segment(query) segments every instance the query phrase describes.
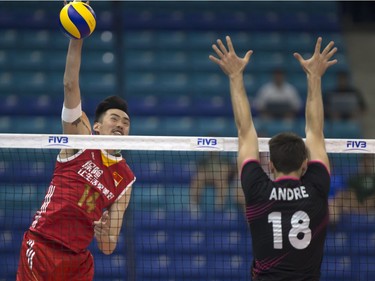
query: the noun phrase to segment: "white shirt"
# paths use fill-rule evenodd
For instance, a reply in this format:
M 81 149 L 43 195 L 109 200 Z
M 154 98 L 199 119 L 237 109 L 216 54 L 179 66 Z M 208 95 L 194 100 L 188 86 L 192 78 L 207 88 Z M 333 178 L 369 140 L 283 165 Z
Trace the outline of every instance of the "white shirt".
M 283 103 L 288 102 L 295 111 L 299 111 L 302 106 L 302 101 L 300 97 L 296 88 L 288 82 L 284 82 L 279 88 L 272 82 L 268 82 L 259 89 L 257 94 L 254 100 L 254 105 L 257 110 L 264 110 L 268 102 L 273 102 L 277 103 L 278 102 Z

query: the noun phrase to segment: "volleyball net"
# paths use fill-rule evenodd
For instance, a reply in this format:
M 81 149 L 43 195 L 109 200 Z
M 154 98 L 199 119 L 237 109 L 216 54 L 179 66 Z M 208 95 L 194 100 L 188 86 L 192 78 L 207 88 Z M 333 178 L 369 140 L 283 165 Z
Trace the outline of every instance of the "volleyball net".
M 250 280 L 250 269 L 252 258 L 251 238 L 244 212 L 244 200 L 236 166 L 237 138 L 132 136 L 121 137 L 105 136 L 47 135 L 0 134 L 0 280 L 15 280 L 22 237 L 31 224 L 35 212 L 40 208 L 48 189 L 58 153 L 61 148 L 84 149 L 119 149 L 136 176 L 130 203 L 125 215 L 117 247 L 112 255 L 107 256 L 98 251 L 94 240 L 89 247 L 95 259 L 95 280 L 101 281 L 138 280 L 146 281 L 159 280 L 203 280 L 207 281 L 232 280 Z M 330 225 L 328 231 L 322 268 L 322 280 L 375 280 L 375 187 L 374 164 L 375 140 L 356 140 L 328 139 L 326 145 L 331 163 L 332 177 L 330 196 Z M 268 152 L 268 138 L 259 138 L 261 162 L 267 172 Z

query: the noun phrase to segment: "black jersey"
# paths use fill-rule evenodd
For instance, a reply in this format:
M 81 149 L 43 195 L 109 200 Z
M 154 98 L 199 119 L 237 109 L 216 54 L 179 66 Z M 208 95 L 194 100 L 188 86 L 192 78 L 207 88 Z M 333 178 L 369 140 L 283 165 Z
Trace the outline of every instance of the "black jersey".
M 328 196 L 330 184 L 330 174 L 322 162 L 309 162 L 307 171 L 301 179 L 290 177 L 279 178 L 276 182 L 271 180 L 257 161 L 246 161 L 242 169 L 241 182 L 246 200 L 246 214 L 251 232 L 254 258 L 251 273 L 253 280 L 265 280 L 312 281 L 319 280 L 328 220 Z

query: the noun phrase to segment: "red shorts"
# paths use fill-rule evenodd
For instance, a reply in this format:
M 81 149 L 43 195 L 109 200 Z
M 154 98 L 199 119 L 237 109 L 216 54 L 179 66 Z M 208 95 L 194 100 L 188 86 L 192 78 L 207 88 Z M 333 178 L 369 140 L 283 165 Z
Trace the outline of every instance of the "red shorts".
M 46 239 L 27 230 L 24 235 L 22 243 L 19 263 L 16 281 L 89 281 L 93 280 L 94 272 L 94 262 L 91 253 L 87 250 L 80 253 L 76 253 L 58 243 Z

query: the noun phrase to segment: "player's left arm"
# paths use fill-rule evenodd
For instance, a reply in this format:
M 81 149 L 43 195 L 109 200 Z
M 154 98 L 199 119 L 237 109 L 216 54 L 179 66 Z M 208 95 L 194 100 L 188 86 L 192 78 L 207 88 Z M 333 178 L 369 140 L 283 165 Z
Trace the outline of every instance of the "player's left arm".
M 238 152 L 237 163 L 239 172 L 241 172 L 241 168 L 245 159 L 250 159 L 259 160 L 258 138 L 253 121 L 250 105 L 246 92 L 243 73 L 254 51 L 249 50 L 243 58 L 238 57 L 235 51 L 231 40 L 229 36 L 226 36 L 227 48 L 221 40 L 217 40 L 217 44 L 212 45 L 213 49 L 216 53 L 217 57 L 211 55 L 209 56 L 210 60 L 217 64 L 229 78 L 230 86 L 230 92 L 233 111 L 238 134 Z
M 104 212 L 100 220 L 94 222 L 94 231 L 96 239 L 98 243 L 98 247 L 104 254 L 108 255 L 112 254 L 116 247 L 118 239 L 119 234 L 122 226 L 124 214 L 129 204 L 132 190 L 132 187 L 130 186 L 122 197 L 111 205 L 111 206 L 108 210 Z
M 319 37 L 316 43 L 314 54 L 310 59 L 303 59 L 299 53 L 294 53 L 294 55 L 301 65 L 307 76 L 307 83 L 308 87 L 307 91 L 306 108 L 305 117 L 306 115 L 306 126 L 305 130 L 306 134 L 306 145 L 309 150 L 310 160 L 318 160 L 324 163 L 329 171 L 329 159 L 325 148 L 324 129 L 324 111 L 321 86 L 321 81 L 324 74 L 328 68 L 337 63 L 337 59 L 332 59 L 332 56 L 337 52 L 337 48 L 333 46 L 335 42 L 331 41 L 321 52 L 322 37 Z

